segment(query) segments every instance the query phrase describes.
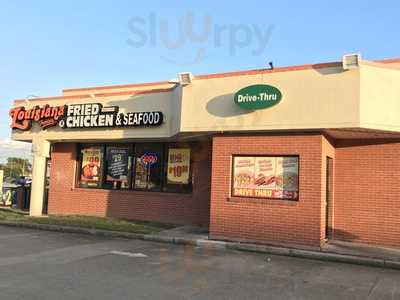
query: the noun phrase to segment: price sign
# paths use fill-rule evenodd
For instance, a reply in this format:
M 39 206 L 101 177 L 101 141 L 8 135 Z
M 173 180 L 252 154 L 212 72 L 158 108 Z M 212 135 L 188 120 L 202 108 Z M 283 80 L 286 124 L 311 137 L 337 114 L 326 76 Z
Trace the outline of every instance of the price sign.
M 186 148 L 172 148 L 168 150 L 168 167 L 167 180 L 168 184 L 189 184 L 190 157 L 190 149 Z
M 108 163 L 107 170 L 107 181 L 122 181 L 127 182 L 128 174 L 128 167 L 129 149 L 125 148 L 113 147 L 109 147 L 107 150 L 107 159 Z

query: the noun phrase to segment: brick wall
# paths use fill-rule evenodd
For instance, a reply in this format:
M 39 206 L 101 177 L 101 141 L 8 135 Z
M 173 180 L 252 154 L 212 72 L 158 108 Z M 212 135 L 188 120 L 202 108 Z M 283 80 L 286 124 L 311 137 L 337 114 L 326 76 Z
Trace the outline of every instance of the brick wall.
M 77 151 L 76 143 L 58 143 L 53 145 L 51 177 L 49 195 L 49 214 L 69 214 L 118 217 L 142 220 L 149 220 L 177 224 L 187 224 L 208 226 L 209 222 L 210 198 L 211 154 L 211 142 L 203 142 L 197 144 L 195 153 L 192 153 L 193 163 L 193 175 L 194 181 L 192 194 L 128 191 L 116 191 L 100 189 L 84 189 L 75 187 L 75 174 Z
M 60 143 L 53 146 L 51 179 L 49 195 L 49 214 L 77 214 L 131 218 L 181 224 L 206 225 L 210 224 L 210 237 L 217 238 L 257 242 L 269 244 L 318 247 L 325 237 L 326 156 L 334 157 L 334 193 L 330 221 L 334 239 L 400 247 L 400 205 L 398 199 L 400 192 L 398 180 L 400 161 L 397 156 L 400 151 L 400 143 L 363 144 L 353 141 L 335 141 L 335 149 L 332 145 L 333 142 L 320 135 L 262 136 L 220 136 L 213 138 L 212 160 L 211 216 L 210 212 L 210 193 L 211 143 L 202 143 L 201 150 L 194 157 L 194 189 L 191 195 L 180 194 L 127 191 L 116 191 L 74 188 L 76 148 L 74 143 Z M 299 201 L 272 200 L 230 197 L 231 158 L 233 154 L 258 155 L 300 155 L 300 194 Z
M 298 245 L 316 248 L 320 246 L 323 232 L 322 227 L 322 192 L 323 188 L 322 181 L 322 135 L 293 135 L 291 136 L 218 136 L 213 138 L 213 157 L 211 203 L 210 232 L 211 238 L 217 238 L 258 242 L 270 244 Z M 236 154 L 249 155 L 299 155 L 300 161 L 299 187 L 300 191 L 299 201 L 273 200 L 230 197 L 231 163 L 231 157 Z
M 372 143 L 360 145 L 352 141 L 338 142 L 336 146 L 335 179 L 334 231 L 334 238 L 336 239 L 391 246 L 400 247 L 400 184 L 399 180 L 400 168 L 400 143 L 372 144 Z

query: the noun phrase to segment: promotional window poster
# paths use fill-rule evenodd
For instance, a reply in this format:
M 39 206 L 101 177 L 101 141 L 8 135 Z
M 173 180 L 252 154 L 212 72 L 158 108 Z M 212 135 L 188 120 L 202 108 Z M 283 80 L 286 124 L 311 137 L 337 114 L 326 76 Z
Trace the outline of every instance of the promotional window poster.
M 299 166 L 298 161 L 298 157 L 245 157 L 237 156 L 233 158 L 233 180 L 232 195 L 245 197 L 264 198 L 281 199 L 296 200 L 298 197 L 298 172 Z
M 158 171 L 157 166 L 159 166 L 160 155 L 156 152 L 144 152 L 141 156 L 136 158 L 135 179 L 135 188 L 146 189 L 152 189 L 157 187 L 157 182 L 153 182 Z
M 129 169 L 128 171 L 129 161 L 129 149 L 120 147 L 107 147 L 106 155 L 107 165 L 107 171 L 106 180 L 110 182 L 120 182 L 124 186 L 128 186 L 128 175 Z
M 137 159 L 136 157 L 136 162 L 135 167 L 136 165 L 135 174 L 135 188 L 144 189 L 147 187 L 147 170 L 146 166 L 142 161 L 140 157 L 138 157 Z
M 167 184 L 189 184 L 190 157 L 190 149 L 186 148 L 169 148 L 168 151 L 168 155 L 167 178 Z
M 101 185 L 102 173 L 102 160 L 103 152 L 101 147 L 92 147 L 86 148 L 81 150 L 82 157 L 81 176 L 81 184 L 82 184 L 88 187 L 98 187 Z

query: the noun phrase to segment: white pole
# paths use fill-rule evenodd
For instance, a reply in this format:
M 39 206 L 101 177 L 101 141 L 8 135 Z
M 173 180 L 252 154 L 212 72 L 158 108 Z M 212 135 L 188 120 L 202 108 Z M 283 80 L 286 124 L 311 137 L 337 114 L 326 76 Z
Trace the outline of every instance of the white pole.
M 31 187 L 30 210 L 30 216 L 41 216 L 42 214 L 45 184 L 46 166 L 46 161 L 49 156 L 50 144 L 48 141 L 39 139 L 33 141 L 34 145 L 33 150 L 33 160 L 32 183 Z

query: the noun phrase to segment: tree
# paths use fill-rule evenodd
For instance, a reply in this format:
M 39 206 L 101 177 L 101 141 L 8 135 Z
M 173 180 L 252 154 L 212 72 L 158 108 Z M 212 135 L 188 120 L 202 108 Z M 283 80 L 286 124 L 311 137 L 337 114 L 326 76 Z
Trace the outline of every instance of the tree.
M 28 159 L 19 158 L 15 157 L 8 157 L 7 160 L 6 164 L 0 164 L 0 169 L 4 170 L 4 177 L 18 178 L 18 177 L 22 176 L 26 176 L 31 174 L 31 170 L 32 166 Z

